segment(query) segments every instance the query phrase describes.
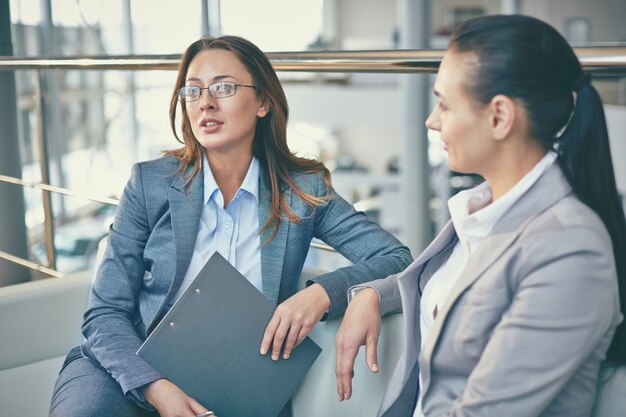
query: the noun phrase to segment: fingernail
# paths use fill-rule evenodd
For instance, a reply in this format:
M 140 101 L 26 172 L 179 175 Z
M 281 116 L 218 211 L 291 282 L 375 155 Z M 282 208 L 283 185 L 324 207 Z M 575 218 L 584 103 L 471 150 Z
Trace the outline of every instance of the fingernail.
M 379 370 L 378 366 L 375 362 L 372 366 L 373 373 L 374 372 L 378 372 Z
M 265 349 L 263 348 L 260 349 L 260 354 L 263 355 L 267 354 L 266 353 Z
M 277 361 L 278 359 L 278 355 L 274 354 L 272 356 L 272 360 Z
M 347 400 L 348 398 L 348 394 L 346 394 L 348 393 L 344 394 L 344 400 Z

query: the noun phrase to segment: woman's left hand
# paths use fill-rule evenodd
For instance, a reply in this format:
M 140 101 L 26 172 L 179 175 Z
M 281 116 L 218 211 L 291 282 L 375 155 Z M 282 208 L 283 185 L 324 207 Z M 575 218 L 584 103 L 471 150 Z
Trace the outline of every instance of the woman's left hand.
M 283 359 L 288 359 L 292 351 L 307 335 L 330 307 L 330 300 L 324 288 L 319 283 L 314 283 L 286 300 L 277 307 L 272 318 L 266 328 L 259 353 L 265 355 L 272 346 L 271 358 L 275 361 L 279 359 L 280 351 L 284 341 Z

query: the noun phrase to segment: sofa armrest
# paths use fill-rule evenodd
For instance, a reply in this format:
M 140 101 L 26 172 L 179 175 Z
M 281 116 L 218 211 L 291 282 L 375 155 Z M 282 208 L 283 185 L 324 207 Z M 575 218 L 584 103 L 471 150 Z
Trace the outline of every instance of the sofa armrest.
M 86 308 L 91 279 L 91 271 L 87 271 L 58 278 L 52 278 L 18 284 L 0 288 L 0 343 L 0 370 L 10 369 L 66 354 L 71 348 L 80 344 L 82 340 L 80 329 L 83 314 Z

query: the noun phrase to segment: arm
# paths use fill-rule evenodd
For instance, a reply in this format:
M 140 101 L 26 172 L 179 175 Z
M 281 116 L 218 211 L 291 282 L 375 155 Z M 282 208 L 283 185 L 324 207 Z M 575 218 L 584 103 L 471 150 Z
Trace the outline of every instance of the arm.
M 135 164 L 116 211 L 115 219 L 110 229 L 106 251 L 92 287 L 82 329 L 83 334 L 90 351 L 97 360 L 116 380 L 127 395 L 132 390 L 161 378 L 160 374 L 138 356 L 136 352 L 142 342 L 132 322 L 138 308 L 137 302 L 145 270 L 143 259 L 143 251 L 151 230 L 148 220 L 145 202 L 140 165 Z
M 315 209 L 315 228 L 314 235 L 333 247 L 355 265 L 316 277 L 308 282 L 306 288 L 280 304 L 266 329 L 261 347 L 261 354 L 265 354 L 272 345 L 272 359 L 277 360 L 281 347 L 285 341 L 283 356 L 287 360 L 293 348 L 305 338 L 316 323 L 327 313 L 329 317 L 335 317 L 343 313 L 347 307 L 346 292 L 351 286 L 402 271 L 412 260 L 409 250 L 394 237 L 348 203 L 324 184 L 322 179 L 318 177 L 316 195 L 320 196 L 327 195 L 332 196 L 327 203 Z
M 332 307 L 328 313 L 329 318 L 337 317 L 343 313 L 347 307 L 346 293 L 349 288 L 363 283 L 384 278 L 402 271 L 411 263 L 412 259 L 409 249 L 400 242 L 392 235 L 370 219 L 363 213 L 357 211 L 331 188 L 326 189 L 322 184 L 323 190 L 318 191 L 332 196 L 326 205 L 318 208 L 315 229 L 315 236 L 328 244 L 354 264 L 316 277 L 312 281 L 320 284 L 326 291 L 330 299 Z
M 379 295 L 377 291 L 371 288 L 363 288 L 353 299 L 346 310 L 344 317 L 336 337 L 336 373 L 338 397 L 339 401 L 346 400 L 351 397 L 352 379 L 354 375 L 354 363 L 360 347 L 364 345 L 366 350 L 366 362 L 370 370 L 375 373 L 379 372 L 377 357 L 377 346 L 381 325 L 381 318 L 379 308 Z
M 541 415 L 557 396 L 579 368 L 595 352 L 596 360 L 600 361 L 599 344 L 606 350 L 619 315 L 618 310 L 616 272 L 607 237 L 588 229 L 573 228 L 533 240 L 532 245 L 523 253 L 517 280 L 518 284 L 510 307 L 496 326 L 475 367 L 469 376 L 463 394 L 453 402 L 452 407 L 444 416 L 451 417 L 493 415 L 528 417 Z M 425 392 L 424 411 L 428 414 L 428 391 Z
M 379 371 L 377 356 L 377 344 L 381 327 L 381 316 L 391 313 L 396 313 L 402 310 L 398 281 L 398 275 L 393 275 L 386 278 L 367 283 L 351 288 L 348 294 L 349 304 L 336 337 L 336 372 L 338 400 L 348 400 L 351 396 L 352 380 L 354 373 L 354 362 L 361 346 L 365 346 L 366 351 L 365 360 L 370 370 L 375 373 Z

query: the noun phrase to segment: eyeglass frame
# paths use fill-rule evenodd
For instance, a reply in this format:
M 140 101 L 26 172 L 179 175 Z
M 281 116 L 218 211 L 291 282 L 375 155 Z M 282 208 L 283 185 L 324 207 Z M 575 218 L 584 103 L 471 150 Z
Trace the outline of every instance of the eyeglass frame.
M 194 102 L 200 100 L 202 96 L 202 90 L 207 90 L 210 97 L 214 99 L 220 99 L 234 96 L 237 91 L 237 87 L 245 87 L 257 89 L 258 87 L 255 85 L 239 84 L 234 82 L 226 81 L 220 81 L 215 83 L 211 84 L 207 87 L 191 86 L 184 86 L 179 88 L 175 93 L 179 102 L 184 103 Z M 232 94 L 226 96 L 216 97 L 211 93 L 211 87 L 219 84 L 227 84 L 235 86 Z M 199 94 L 197 99 L 188 100 L 186 96 L 181 95 L 181 91 L 187 88 L 199 88 Z

